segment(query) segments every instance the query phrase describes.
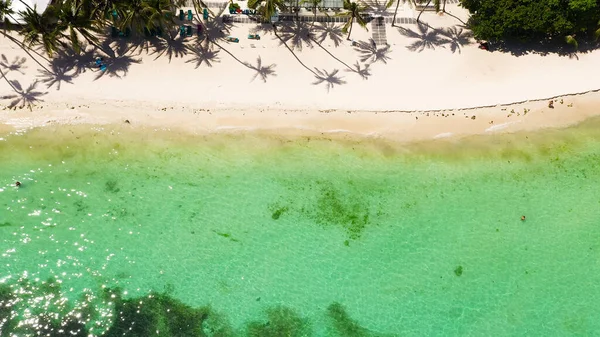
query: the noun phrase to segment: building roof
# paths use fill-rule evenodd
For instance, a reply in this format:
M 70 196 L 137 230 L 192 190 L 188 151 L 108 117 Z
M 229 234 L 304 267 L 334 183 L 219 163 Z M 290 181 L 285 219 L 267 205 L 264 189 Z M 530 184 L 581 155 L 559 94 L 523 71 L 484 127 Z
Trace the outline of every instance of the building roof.
M 9 15 L 8 19 L 11 23 L 16 24 L 22 24 L 24 23 L 21 17 L 18 13 L 21 11 L 25 11 L 28 7 L 35 8 L 38 13 L 41 14 L 44 12 L 52 0 L 12 0 L 11 9 L 16 13 L 10 17 Z

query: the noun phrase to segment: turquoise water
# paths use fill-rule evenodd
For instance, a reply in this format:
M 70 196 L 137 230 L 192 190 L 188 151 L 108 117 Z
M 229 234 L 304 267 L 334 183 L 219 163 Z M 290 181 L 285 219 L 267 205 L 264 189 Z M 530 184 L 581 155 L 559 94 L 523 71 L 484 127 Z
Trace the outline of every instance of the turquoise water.
M 369 139 L 276 136 L 251 133 L 197 135 L 122 127 L 64 126 L 34 130 L 25 134 L 4 136 L 0 144 L 0 336 L 69 335 L 88 336 L 335 336 L 594 335 L 600 333 L 600 135 L 597 120 L 564 130 L 407 144 Z M 21 189 L 12 186 L 17 179 L 23 183 Z

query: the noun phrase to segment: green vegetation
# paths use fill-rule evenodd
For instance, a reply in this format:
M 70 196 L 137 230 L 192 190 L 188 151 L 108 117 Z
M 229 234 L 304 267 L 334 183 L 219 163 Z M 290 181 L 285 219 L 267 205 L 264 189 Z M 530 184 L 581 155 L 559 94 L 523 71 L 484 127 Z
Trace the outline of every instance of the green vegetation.
M 108 192 L 113 193 L 117 193 L 121 190 L 118 187 L 118 182 L 115 180 L 110 180 L 105 182 L 105 191 Z
M 168 291 L 139 297 L 124 298 L 122 289 L 117 288 L 100 290 L 98 297 L 88 292 L 77 301 L 58 301 L 51 305 L 42 304 L 31 307 L 29 300 L 45 297 L 59 299 L 62 295 L 61 285 L 54 277 L 42 282 L 30 282 L 26 280 L 11 284 L 0 284 L 0 308 L 1 336 L 88 336 L 92 335 L 108 337 L 125 336 L 144 337 L 156 335 L 171 337 L 231 337 L 235 336 L 256 337 L 306 337 L 314 335 L 310 321 L 291 308 L 280 306 L 269 307 L 264 310 L 266 320 L 246 322 L 245 326 L 235 329 L 224 315 L 214 311 L 210 306 L 195 308 L 172 297 Z M 362 327 L 346 313 L 344 306 L 336 302 L 328 306 L 326 313 L 330 324 L 329 329 L 334 335 L 347 337 L 360 336 L 381 336 Z M 26 311 L 31 319 L 24 320 L 22 314 Z M 106 316 L 107 309 L 112 313 Z
M 209 307 L 193 308 L 164 294 L 154 294 L 142 300 L 138 298 L 123 299 L 119 290 L 113 292 L 115 306 L 115 312 L 121 313 L 104 336 L 121 336 L 125 335 L 136 336 L 147 336 L 154 335 L 159 331 L 160 335 L 169 336 L 233 336 L 233 331 L 229 323 L 220 316 L 212 311 Z
M 477 39 L 486 40 L 494 42 L 557 42 L 562 43 L 566 42 L 577 48 L 579 39 L 597 39 L 600 34 L 599 24 L 600 18 L 600 2 L 593 0 L 497 0 L 493 1 L 483 0 L 461 0 L 461 5 L 470 11 L 471 15 L 468 24 Z
M 369 223 L 369 216 L 370 211 L 368 206 L 365 201 L 358 195 L 345 195 L 331 186 L 325 186 L 321 188 L 321 193 L 317 201 L 316 219 L 319 224 L 324 225 L 338 225 L 343 227 L 346 231 L 350 239 L 357 239 L 361 237 L 362 232 Z
M 284 12 L 288 9 L 284 0 L 248 0 L 248 7 L 256 10 L 263 19 L 268 22 L 270 19 L 277 11 Z
M 297 337 L 310 336 L 312 335 L 309 322 L 301 317 L 291 309 L 286 307 L 279 306 L 266 310 L 267 318 L 267 322 L 250 322 L 247 326 L 247 337 L 277 337 L 281 336 L 290 337 Z
M 376 333 L 361 326 L 356 320 L 351 318 L 342 304 L 335 302 L 327 306 L 327 315 L 333 328 L 332 333 L 333 336 L 348 337 L 374 337 L 376 336 L 383 337 L 388 335 Z
M 347 21 L 342 28 L 342 32 L 348 33 L 347 38 L 350 41 L 350 36 L 352 29 L 354 21 L 358 23 L 361 28 L 367 29 L 366 26 L 367 23 L 365 18 L 363 17 L 363 13 L 367 10 L 367 6 L 361 2 L 352 2 L 349 0 L 344 0 L 343 7 L 348 13 L 342 13 L 338 15 L 345 16 L 349 16 Z
M 228 233 L 224 233 L 218 232 L 213 230 L 214 233 L 220 236 L 228 239 L 233 242 L 238 242 L 240 241 L 232 237 L 232 235 Z
M 234 10 L 232 11 L 236 11 L 241 8 L 240 7 L 238 3 L 234 3 L 232 1 L 229 5 L 229 9 L 230 11 Z
M 273 206 L 271 210 L 272 211 L 272 215 L 271 216 L 273 220 L 277 220 L 289 209 L 285 206 Z

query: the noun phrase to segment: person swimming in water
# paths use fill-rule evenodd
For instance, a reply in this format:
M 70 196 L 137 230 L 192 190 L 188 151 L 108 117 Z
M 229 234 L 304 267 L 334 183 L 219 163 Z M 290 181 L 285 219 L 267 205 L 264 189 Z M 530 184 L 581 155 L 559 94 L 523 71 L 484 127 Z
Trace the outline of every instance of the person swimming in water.
M 527 218 L 523 215 L 522 217 L 521 215 L 521 221 L 525 221 L 526 219 Z
M 20 181 L 16 181 L 15 185 L 16 187 L 20 187 L 21 186 L 21 182 Z

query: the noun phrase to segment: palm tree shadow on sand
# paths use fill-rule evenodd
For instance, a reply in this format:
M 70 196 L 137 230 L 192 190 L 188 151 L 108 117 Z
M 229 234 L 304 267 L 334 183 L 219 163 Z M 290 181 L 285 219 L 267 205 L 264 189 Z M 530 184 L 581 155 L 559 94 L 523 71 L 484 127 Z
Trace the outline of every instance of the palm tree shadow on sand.
M 202 46 L 202 40 L 197 40 L 193 45 L 188 47 L 188 49 L 192 55 L 191 59 L 186 61 L 186 63 L 195 63 L 195 69 L 199 68 L 203 64 L 209 67 L 213 67 L 213 63 L 219 63 L 219 50 L 212 49 L 210 45 Z
M 368 62 L 370 63 L 381 62 L 387 65 L 387 61 L 391 59 L 388 55 L 391 51 L 390 47 L 389 45 L 379 48 L 371 43 L 364 41 L 359 41 L 355 46 L 354 50 L 360 53 L 360 61 L 364 63 Z
M 42 83 L 44 83 L 48 89 L 56 85 L 56 89 L 57 91 L 61 89 L 61 85 L 63 82 L 66 83 L 73 84 L 72 80 L 74 76 L 69 73 L 74 68 L 68 68 L 54 62 L 50 64 L 51 69 L 50 71 L 43 69 L 37 71 L 41 74 L 38 77 Z
M 357 60 L 356 62 L 353 66 L 348 69 L 346 69 L 347 72 L 351 72 L 355 73 L 360 76 L 363 80 L 367 79 L 372 75 L 370 69 L 370 65 L 369 63 L 365 63 L 365 64 L 361 66 L 361 65 Z
M 265 84 L 267 79 L 270 76 L 277 76 L 274 69 L 277 66 L 274 64 L 266 65 L 266 66 L 262 64 L 262 61 L 260 56 L 257 57 L 257 62 L 256 66 L 253 65 L 249 63 L 246 63 L 246 66 L 256 72 L 254 76 L 252 77 L 251 82 L 255 80 L 259 75 L 261 79 L 262 79 Z
M 255 80 L 259 75 L 265 84 L 268 77 L 272 76 L 276 76 L 275 70 L 273 68 L 277 65 L 271 64 L 267 66 L 263 65 L 260 55 L 257 59 L 257 65 L 252 65 L 251 63 L 242 61 L 238 58 L 231 52 L 220 44 L 216 42 L 211 42 L 218 47 L 223 51 L 229 55 L 235 60 L 243 66 L 256 72 L 250 81 L 251 82 Z
M 346 83 L 342 78 L 342 77 L 338 75 L 339 69 L 334 69 L 333 71 L 329 72 L 325 70 L 320 70 L 315 67 L 315 73 L 316 81 L 312 85 L 319 85 L 324 83 L 328 93 L 332 89 L 337 85 L 341 85 Z
M 232 26 L 232 24 L 227 22 L 223 22 L 222 20 L 210 20 L 204 23 L 204 33 L 207 39 L 206 40 L 207 44 L 209 42 L 222 40 L 226 38 L 229 34 Z
M 2 99 L 7 99 L 12 100 L 8 106 L 9 109 L 21 108 L 28 107 L 31 111 L 33 105 L 38 102 L 43 101 L 39 98 L 48 93 L 46 92 L 37 91 L 36 89 L 38 82 L 37 80 L 35 81 L 25 89 L 24 89 L 18 81 L 15 80 L 9 81 L 15 92 L 15 94 L 0 97 Z
M 430 26 L 424 23 L 417 23 L 417 30 L 413 30 L 402 27 L 397 27 L 398 31 L 404 36 L 417 40 L 412 43 L 405 48 L 411 51 L 421 52 L 425 49 L 434 49 L 439 46 L 443 47 L 447 40 L 441 35 L 441 31 L 430 27 Z
M 334 59 L 346 67 L 345 72 L 352 72 L 357 74 L 363 79 L 369 79 L 367 78 L 372 75 L 369 69 L 370 64 L 366 64 L 362 67 L 357 60 L 355 65 L 351 66 L 346 63 L 337 57 L 326 48 L 317 40 L 313 39 L 313 42 L 328 54 Z
M 96 48 L 83 45 L 81 48 L 81 53 L 76 53 L 70 49 L 59 50 L 54 58 L 50 62 L 51 69 L 47 69 L 46 73 L 51 73 L 55 68 L 60 68 L 62 73 L 73 71 L 71 76 L 75 77 L 85 72 L 91 68 L 91 64 L 94 62 L 97 49 Z
M 321 45 L 328 38 L 333 42 L 335 47 L 339 46 L 343 40 L 342 25 L 337 25 L 334 23 L 321 23 L 323 24 L 313 26 L 315 31 L 316 31 L 318 36 L 316 39 Z
M 168 59 L 170 63 L 173 58 L 183 57 L 188 54 L 188 50 L 185 38 L 180 38 L 169 36 L 167 38 L 161 39 L 154 45 L 154 54 L 156 54 L 155 60 L 166 55 Z
M 293 22 L 287 23 L 287 22 L 279 25 L 280 31 L 276 38 L 279 38 L 282 44 L 285 42 L 286 44 L 291 45 L 291 48 L 301 51 L 304 46 L 311 48 L 313 48 L 312 41 L 310 34 L 310 27 L 308 24 L 300 22 Z
M 467 45 L 472 44 L 472 40 L 473 36 L 472 32 L 460 26 L 455 26 L 441 29 L 440 33 L 447 39 L 441 43 L 450 44 L 450 49 L 453 53 L 457 52 L 460 53 L 463 46 Z
M 121 78 L 127 75 L 129 69 L 132 64 L 140 64 L 142 59 L 137 59 L 132 57 L 128 55 L 117 55 L 119 56 L 112 57 L 103 61 L 106 66 L 105 70 L 98 69 L 94 80 L 97 80 L 105 76 Z
M 11 71 L 15 71 L 20 73 L 24 75 L 25 73 L 21 70 L 28 67 L 24 66 L 24 65 L 27 60 L 25 57 L 20 57 L 16 56 L 13 60 L 14 61 L 9 61 L 6 56 L 3 54 L 1 55 L 0 56 L 0 67 L 1 67 L 5 70 L 5 74 L 7 74 L 11 72 Z
M 341 85 L 347 83 L 338 75 L 339 69 L 334 69 L 333 71 L 329 72 L 325 70 L 320 70 L 316 68 L 312 69 L 305 64 L 300 59 L 293 50 L 281 36 L 275 30 L 274 33 L 275 35 L 294 57 L 300 64 L 303 67 L 314 75 L 317 80 L 311 84 L 318 85 L 324 83 L 326 84 L 327 92 L 328 92 L 336 85 Z M 310 39 L 310 35 L 306 37 Z

